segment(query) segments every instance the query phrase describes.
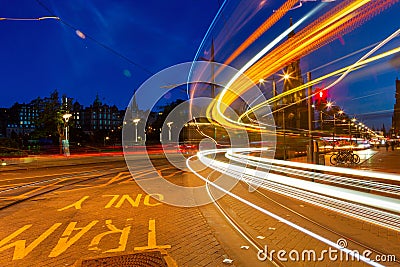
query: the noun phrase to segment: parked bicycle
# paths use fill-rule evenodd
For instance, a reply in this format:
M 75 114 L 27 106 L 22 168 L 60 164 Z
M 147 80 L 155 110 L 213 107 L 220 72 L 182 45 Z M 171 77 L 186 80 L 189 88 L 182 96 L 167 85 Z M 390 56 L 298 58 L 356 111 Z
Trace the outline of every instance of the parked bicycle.
M 360 163 L 360 159 L 359 155 L 355 154 L 352 150 L 339 150 L 338 152 L 333 154 L 330 158 L 330 162 L 332 165 L 341 164 L 356 164 Z

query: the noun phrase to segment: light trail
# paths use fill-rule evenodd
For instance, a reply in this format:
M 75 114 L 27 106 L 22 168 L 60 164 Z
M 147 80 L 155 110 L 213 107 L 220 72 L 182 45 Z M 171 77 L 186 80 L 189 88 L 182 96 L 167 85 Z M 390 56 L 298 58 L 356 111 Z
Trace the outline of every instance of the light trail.
M 236 58 L 247 48 L 263 34 L 269 29 L 295 5 L 298 1 L 299 0 L 288 0 L 261 25 L 232 53 L 224 63 L 226 65 L 228 65 Z
M 245 158 L 262 162 L 273 164 L 278 164 L 291 167 L 307 169 L 311 169 L 315 170 L 341 174 L 342 175 L 351 175 L 371 178 L 383 180 L 390 180 L 400 182 L 400 175 L 378 172 L 365 171 L 346 168 L 329 166 L 319 165 L 297 162 L 280 160 L 264 158 L 256 157 L 248 155 L 242 155 L 237 152 L 259 152 L 263 150 L 267 150 L 267 148 L 244 148 L 240 150 L 226 150 L 227 155 Z
M 254 178 L 257 183 L 257 186 L 262 185 L 258 183 L 259 181 L 267 181 L 282 184 L 288 186 L 295 187 L 299 189 L 306 189 L 307 191 L 336 198 L 338 198 L 373 207 L 385 210 L 396 212 L 400 212 L 400 201 L 392 198 L 374 195 L 354 190 L 323 184 L 308 181 L 284 176 L 271 173 L 234 164 L 230 164 L 205 157 L 201 152 L 198 156 L 204 165 L 217 167 L 220 170 L 231 170 L 236 173 L 240 173 L 242 175 L 248 175 L 249 178 Z M 245 163 L 243 159 L 239 162 Z M 214 154 L 217 150 L 213 150 Z M 254 183 L 251 179 L 250 183 Z M 251 149 L 248 150 L 250 153 Z
M 313 79 L 313 80 L 295 88 L 271 98 L 266 101 L 255 106 L 239 116 L 239 120 L 258 109 L 265 105 L 269 105 L 277 101 L 278 101 L 284 97 L 304 89 L 318 84 L 322 82 L 322 81 L 331 77 L 343 74 L 348 69 L 352 68 L 352 71 L 357 70 L 357 68 L 362 67 L 368 64 L 381 59 L 392 55 L 400 52 L 400 47 L 395 48 L 365 60 L 360 61 L 356 64 L 347 66 L 317 78 Z M 311 97 L 315 95 L 313 94 Z M 304 101 L 304 99 L 301 100 Z
M 197 154 L 201 162 L 211 168 L 246 183 L 251 187 L 258 187 L 300 200 L 351 217 L 400 232 L 400 213 L 399 186 L 387 184 L 389 185 L 385 188 L 383 181 L 393 180 L 398 184 L 400 181 L 400 175 L 395 175 L 375 172 L 363 171 L 286 161 L 283 161 L 257 157 L 246 155 L 251 152 L 258 152 L 268 149 L 262 148 L 235 148 L 233 149 L 219 149 L 203 151 Z M 274 165 L 281 165 L 303 169 L 302 170 L 290 171 L 285 174 L 289 175 L 297 172 L 305 174 L 307 173 L 304 169 L 318 170 L 336 174 L 322 174 L 317 175 L 309 171 L 307 179 L 331 179 L 339 179 L 339 184 L 354 183 L 352 186 L 361 190 L 368 188 L 375 190 L 374 186 L 379 185 L 381 192 L 395 196 L 395 198 L 379 196 L 372 194 L 330 185 L 322 184 L 284 176 L 279 174 L 271 173 L 277 170 L 281 172 L 288 168 L 277 167 Z M 228 164 L 228 163 L 209 158 L 208 155 L 212 155 L 218 153 L 224 153 L 227 158 L 237 162 Z M 383 182 L 376 182 L 369 183 L 366 180 L 344 177 L 345 174 L 356 176 L 361 176 L 365 179 L 378 178 Z M 257 169 L 249 168 L 244 164 L 255 164 Z M 341 178 L 337 176 L 341 174 Z
M 218 151 L 215 150 L 210 151 L 199 152 L 196 156 L 192 156 L 187 159 L 186 162 L 187 167 L 198 177 L 206 183 L 208 183 L 212 186 L 228 195 L 245 204 L 285 224 L 310 236 L 322 242 L 343 252 L 372 266 L 384 266 L 356 253 L 350 249 L 341 247 L 337 243 L 332 241 L 298 225 L 265 209 L 256 205 L 249 201 L 237 195 L 210 181 L 198 173 L 190 166 L 190 162 L 192 158 L 197 157 L 203 157 L 208 154 L 212 154 Z
M 340 186 L 348 186 L 352 187 L 356 189 L 367 190 L 389 194 L 393 195 L 400 198 L 400 187 L 396 185 L 392 185 L 380 182 L 370 181 L 358 179 L 343 177 L 335 175 L 325 174 L 315 172 L 296 169 L 274 165 L 267 163 L 263 163 L 256 157 L 247 157 L 242 155 L 234 154 L 234 155 L 227 153 L 226 157 L 229 159 L 240 163 L 241 162 L 255 167 L 259 167 L 272 170 L 281 173 L 288 175 L 293 175 L 304 178 L 309 179 L 317 180 L 323 182 L 328 182 Z
M 226 103 L 223 99 L 225 95 L 229 95 L 225 98 L 232 99 L 232 95 L 236 99 L 235 95 L 239 93 L 230 91 L 233 84 L 240 78 L 241 86 L 246 80 L 242 78 L 242 76 L 246 70 L 247 70 L 263 56 L 275 46 L 282 40 L 292 31 L 299 27 L 303 22 L 309 18 L 320 9 L 323 5 L 321 4 L 308 13 L 301 19 L 282 33 L 274 40 L 265 47 L 244 65 L 232 78 L 227 84 L 226 86 L 219 95 L 217 100 L 216 107 L 219 115 L 225 120 L 229 122 L 234 124 L 238 124 L 242 126 L 246 126 L 255 127 L 253 126 L 247 125 L 231 119 L 225 116 L 223 111 L 221 109 L 221 103 Z M 233 101 L 229 103 L 227 102 L 227 106 L 233 102 Z M 224 112 L 226 108 L 225 106 Z
M 286 41 L 261 60 L 245 73 L 253 80 L 256 81 L 262 78 L 268 77 L 280 69 L 297 59 L 304 56 L 335 39 L 340 35 L 344 35 L 360 25 L 365 21 L 392 5 L 396 0 L 390 1 L 343 1 L 332 9 Z
M 0 17 L 0 20 L 17 21 L 38 21 L 42 20 L 51 19 L 60 20 L 60 18 L 56 16 L 43 16 L 45 17 L 31 18 L 10 18 Z
M 239 75 L 244 74 L 250 78 L 253 82 L 257 81 L 261 78 L 267 77 L 297 58 L 305 55 L 329 42 L 338 36 L 348 32 L 357 27 L 366 20 L 393 4 L 396 0 L 381 2 L 370 1 L 364 0 L 362 1 L 344 1 L 305 28 L 297 34 L 293 36 L 273 51 L 260 60 L 255 60 L 257 56 L 247 62 L 241 70 Z M 232 79 L 220 94 L 216 106 L 217 111 L 212 113 L 215 119 L 222 119 L 223 122 L 236 123 L 225 116 L 225 109 L 220 107 L 222 102 L 229 107 L 237 98 L 237 96 L 242 94 L 249 88 L 249 84 L 240 80 L 236 75 Z M 275 45 L 273 42 L 266 46 L 263 50 L 268 51 Z M 237 122 L 237 125 L 244 126 Z
M 306 190 L 268 181 L 251 175 L 243 175 L 243 173 L 233 170 L 228 170 L 215 165 L 210 167 L 215 169 L 238 180 L 243 181 L 251 187 L 260 187 L 266 190 L 274 192 L 291 198 L 330 210 L 334 212 L 370 223 L 396 231 L 400 231 L 400 216 L 387 212 L 369 208 L 361 205 L 319 194 L 310 192 Z M 283 176 L 277 175 L 278 179 Z

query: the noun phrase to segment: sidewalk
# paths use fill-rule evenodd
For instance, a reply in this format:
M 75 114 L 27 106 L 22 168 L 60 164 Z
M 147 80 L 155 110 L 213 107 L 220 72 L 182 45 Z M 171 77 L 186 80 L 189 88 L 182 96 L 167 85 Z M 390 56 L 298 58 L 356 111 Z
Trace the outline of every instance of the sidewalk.
M 357 169 L 374 171 L 381 172 L 386 172 L 400 174 L 400 147 L 392 151 L 391 148 L 387 151 L 383 147 L 379 149 L 369 149 L 365 150 L 355 151 L 360 157 L 361 161 L 359 165 L 355 165 L 351 168 L 357 168 Z M 325 166 L 332 166 L 330 163 L 330 157 L 332 154 L 332 152 L 324 155 L 325 161 Z M 300 157 L 289 159 L 292 161 L 307 163 L 307 157 Z
M 378 152 L 368 159 L 361 163 L 359 167 L 364 170 L 369 170 L 383 172 L 388 172 L 393 173 L 400 174 L 400 148 L 398 148 L 393 151 L 392 152 L 391 147 L 387 152 L 385 148 L 374 149 L 374 151 Z
M 90 163 L 97 163 L 100 161 L 108 162 L 109 161 L 121 160 L 123 154 L 119 152 L 115 153 L 112 152 L 110 153 L 84 154 L 72 155 L 68 157 L 61 155 L 39 155 L 17 158 L 0 158 L 0 173 L 3 171 L 26 170 L 30 169 L 45 168 L 62 166 L 75 165 L 84 162 L 85 164 Z
M 85 164 L 90 163 L 105 162 L 119 160 L 124 160 L 124 154 L 122 150 L 120 151 L 109 151 L 85 153 L 76 153 L 72 152 L 68 157 L 62 154 L 46 155 L 47 154 L 39 155 L 31 155 L 23 157 L 0 157 L 0 173 L 3 171 L 21 170 L 62 166 L 81 164 L 83 161 Z M 146 154 L 155 157 L 164 155 L 164 153 L 178 153 L 177 148 L 172 146 L 147 146 L 149 147 L 141 146 L 136 146 L 128 152 L 126 154 L 132 157 L 142 157 Z

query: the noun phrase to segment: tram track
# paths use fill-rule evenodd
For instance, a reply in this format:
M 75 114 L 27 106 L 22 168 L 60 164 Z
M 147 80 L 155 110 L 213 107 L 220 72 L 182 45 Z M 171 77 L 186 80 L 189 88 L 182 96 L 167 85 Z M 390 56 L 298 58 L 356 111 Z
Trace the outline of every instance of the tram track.
M 121 175 L 125 181 L 127 177 L 131 177 L 134 179 L 142 179 L 143 176 L 154 173 L 154 169 L 140 168 L 135 168 L 135 170 L 131 170 L 125 166 L 125 162 L 121 161 L 122 165 L 121 167 L 116 167 L 112 164 L 103 164 L 110 162 L 88 163 L 73 165 L 74 169 L 69 169 L 69 171 L 61 174 L 50 174 L 39 175 L 17 178 L 12 178 L 0 180 L 0 183 L 4 184 L 0 189 L 0 210 L 3 210 L 7 208 L 31 199 L 70 187 L 76 185 L 91 182 L 95 180 L 99 180 L 106 177 L 111 176 L 111 178 L 98 186 L 107 186 L 117 182 L 122 182 L 119 174 L 126 171 L 126 175 Z M 69 165 L 63 165 L 61 166 L 52 166 L 53 168 L 57 167 L 62 169 L 72 167 Z M 100 169 L 92 170 L 95 163 L 97 165 L 102 164 Z M 8 184 L 6 183 L 15 181 L 15 179 L 20 179 L 17 184 Z M 157 170 L 160 172 L 168 171 L 171 168 L 165 168 Z M 87 171 L 82 171 L 85 167 L 90 169 Z M 78 168 L 80 171 L 76 171 Z
M 356 248 L 360 251 L 370 251 L 375 255 L 386 255 L 389 253 L 378 248 L 370 246 L 363 241 L 356 238 L 354 238 L 343 232 L 332 229 L 328 226 L 314 220 L 303 214 L 298 212 L 263 193 L 267 189 L 255 190 L 258 197 L 262 197 L 263 201 L 260 201 L 259 205 L 262 206 L 266 199 L 271 203 L 288 213 L 290 213 L 292 217 L 297 217 L 296 221 L 303 221 L 299 223 L 303 228 L 310 229 L 317 229 L 316 231 L 324 236 L 334 237 L 338 240 L 347 240 L 352 249 Z M 237 214 L 230 214 L 232 211 L 232 205 L 226 204 L 225 205 L 230 208 L 224 208 L 224 199 L 231 198 L 231 201 L 237 201 L 240 197 L 232 197 L 232 195 L 225 196 L 220 199 L 215 199 L 211 192 L 211 188 L 222 191 L 216 186 L 209 183 L 209 177 L 202 180 L 207 181 L 207 187 L 210 197 L 217 208 L 232 227 L 238 231 L 242 237 L 254 247 L 258 251 L 262 250 L 263 246 L 259 240 L 247 232 L 247 230 L 253 226 L 245 225 L 242 224 L 247 224 L 241 220 L 237 220 Z M 276 266 L 286 266 L 286 265 L 274 259 L 273 264 Z M 396 260 L 393 264 L 399 264 L 398 254 Z M 248 187 L 247 183 L 240 181 L 240 183 Z M 246 197 L 252 195 L 252 199 L 254 198 L 254 194 L 247 194 Z M 372 263 L 371 265 L 382 266 L 376 263 Z M 264 214 L 263 217 L 267 218 L 270 215 Z M 264 203 L 265 209 L 269 209 L 267 205 Z M 221 171 L 217 169 L 211 168 L 215 171 Z M 284 227 L 289 227 L 288 232 L 290 230 L 289 224 Z M 257 231 L 256 229 L 252 229 L 251 232 Z M 326 244 L 326 242 L 322 242 L 321 245 Z M 256 212 L 263 208 L 256 209 Z M 247 219 L 251 221 L 252 217 Z M 241 205 L 246 201 L 242 201 Z M 261 223 L 264 219 L 260 219 Z
M 3 210 L 9 207 L 37 197 L 42 196 L 67 187 L 86 182 L 96 179 L 114 174 L 117 174 L 123 170 L 126 170 L 126 167 L 117 167 L 117 168 L 97 170 L 86 172 L 59 176 L 52 179 L 47 179 L 43 181 L 30 182 L 25 184 L 14 187 L 7 188 L 0 191 L 0 197 L 7 197 L 11 199 L 13 198 L 16 200 L 12 200 L 8 203 L 4 203 L 4 198 L 2 201 L 2 205 L 0 206 L 0 210 Z M 21 196 L 21 194 L 17 195 L 9 194 L 19 190 L 25 190 Z M 6 192 L 10 195 L 5 195 Z M 40 185 L 39 189 L 36 187 Z M 81 178 L 86 177 L 88 178 Z
M 268 196 L 260 190 L 256 190 L 255 192 L 258 196 L 271 202 L 283 209 L 293 218 L 294 216 L 299 217 L 295 220 L 297 225 L 298 224 L 307 229 L 318 229 L 312 231 L 318 233 L 323 236 L 330 236 L 331 240 L 333 235 L 336 240 L 345 240 L 348 242 L 348 246 L 359 251 L 370 251 L 374 253 L 374 255 L 388 255 L 391 253 L 371 246 L 362 241 L 336 230 L 331 229 L 330 227 L 318 222 L 307 216 L 298 212 Z M 209 183 L 208 185 L 208 189 L 213 202 L 222 215 L 233 228 L 247 241 L 258 251 L 263 251 L 265 246 L 259 239 L 253 235 L 249 234 L 249 232 L 258 232 L 258 230 L 254 228 L 254 224 L 250 225 L 243 219 L 244 215 L 236 211 L 232 215 L 230 202 L 224 202 L 224 198 L 220 199 L 214 198 L 211 192 Z M 248 217 L 247 220 L 253 223 L 256 216 L 259 223 L 265 220 L 262 218 L 269 216 L 264 214 L 260 215 L 258 212 L 257 216 L 253 214 L 253 218 Z M 286 264 L 275 258 L 268 260 L 275 266 L 286 266 Z M 271 247 L 277 251 L 281 249 L 285 249 L 289 251 L 294 248 L 281 248 L 283 247 L 274 248 L 272 243 Z M 396 256 L 396 261 L 391 263 L 400 264 L 399 260 Z M 287 232 L 291 231 L 287 225 L 283 227 L 288 228 Z M 258 235 L 264 235 L 260 231 Z M 247 230 L 251 227 L 251 231 Z M 264 202 L 262 199 L 260 202 Z

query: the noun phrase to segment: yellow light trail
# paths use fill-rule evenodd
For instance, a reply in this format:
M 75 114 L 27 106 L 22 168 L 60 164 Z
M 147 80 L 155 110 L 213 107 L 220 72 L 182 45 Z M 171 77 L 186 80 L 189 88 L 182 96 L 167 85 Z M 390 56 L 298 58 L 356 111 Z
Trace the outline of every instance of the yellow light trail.
M 245 75 L 249 78 L 243 79 L 235 76 L 228 84 L 228 86 L 220 93 L 216 107 L 219 119 L 222 117 L 226 121 L 232 121 L 224 115 L 226 108 L 232 104 L 240 95 L 247 91 L 250 85 L 247 80 L 249 79 L 255 83 L 261 78 L 267 77 L 292 61 L 308 53 L 329 42 L 338 36 L 349 31 L 371 17 L 389 6 L 398 0 L 387 1 L 378 3 L 375 1 L 361 0 L 359 1 L 344 1 L 320 18 L 301 31 L 297 34 L 293 36 L 280 46 L 255 64 L 249 68 L 246 63 Z M 221 109 L 221 103 L 225 104 Z M 216 113 L 212 112 L 213 116 Z M 243 74 L 243 67 L 241 71 Z
M 226 65 L 228 65 L 247 48 L 263 34 L 269 29 L 282 17 L 297 3 L 298 3 L 298 0 L 289 0 L 285 3 L 275 12 L 259 27 L 234 51 L 224 63 Z
M 284 97 L 314 85 L 316 85 L 326 79 L 343 73 L 348 70 L 352 67 L 356 67 L 349 71 L 354 71 L 367 64 L 372 62 L 394 54 L 400 52 L 400 47 L 396 48 L 391 50 L 370 58 L 348 66 L 332 72 L 320 77 L 313 80 L 302 85 L 280 94 L 276 96 L 269 99 L 263 103 L 261 103 L 248 110 L 244 113 L 239 116 L 239 120 L 263 106 L 268 105 L 279 100 Z
M 325 15 L 308 26 L 297 34 L 293 36 L 249 69 L 246 73 L 253 81 L 256 81 L 269 76 L 293 61 L 336 39 L 338 35 L 343 35 L 361 24 L 368 19 L 390 5 L 397 0 L 380 2 L 374 1 L 355 1 L 346 6 L 349 1 L 344 1 L 343 4 L 336 7 Z

